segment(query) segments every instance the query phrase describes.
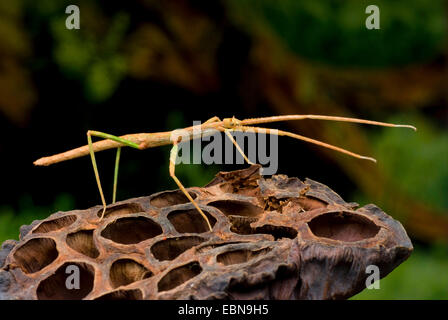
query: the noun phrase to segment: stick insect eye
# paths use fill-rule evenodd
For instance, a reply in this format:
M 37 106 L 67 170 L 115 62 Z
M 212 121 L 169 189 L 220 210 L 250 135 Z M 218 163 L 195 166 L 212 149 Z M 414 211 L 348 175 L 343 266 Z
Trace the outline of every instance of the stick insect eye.
M 232 127 L 232 119 L 230 118 L 227 118 L 223 119 L 223 124 L 224 128 L 229 129 Z
M 228 129 L 230 129 L 234 128 L 238 126 L 240 126 L 241 122 L 240 120 L 234 117 L 230 118 L 227 118 L 223 119 L 223 126 Z

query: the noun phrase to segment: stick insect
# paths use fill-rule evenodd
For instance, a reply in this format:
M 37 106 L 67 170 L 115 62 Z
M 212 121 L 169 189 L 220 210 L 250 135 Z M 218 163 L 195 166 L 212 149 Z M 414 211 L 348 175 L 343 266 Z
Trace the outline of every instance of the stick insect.
M 95 176 L 103 207 L 100 221 L 103 219 L 107 206 L 102 187 L 94 152 L 117 148 L 114 172 L 113 195 L 112 203 L 116 203 L 116 196 L 119 164 L 122 147 L 131 147 L 139 150 L 168 145 L 172 145 L 169 163 L 169 174 L 188 199 L 194 206 L 206 222 L 210 231 L 212 227 L 206 215 L 187 191 L 175 174 L 175 161 L 178 154 L 178 145 L 186 136 L 173 138 L 173 131 L 153 133 L 144 133 L 116 136 L 102 132 L 89 130 L 87 134 L 88 144 L 84 146 L 51 156 L 38 159 L 33 163 L 38 166 L 45 166 L 80 157 L 90 155 Z M 275 134 L 279 136 L 286 136 L 311 143 L 349 155 L 353 157 L 376 162 L 374 158 L 360 155 L 342 148 L 287 131 L 259 127 L 254 125 L 284 121 L 311 119 L 345 122 L 390 127 L 401 127 L 417 130 L 413 125 L 394 124 L 355 118 L 319 115 L 283 115 L 239 120 L 234 117 L 222 119 L 213 117 L 202 124 L 186 128 L 181 130 L 188 133 L 187 140 L 201 138 L 195 132 L 203 132 L 212 129 L 224 132 L 244 158 L 249 164 L 253 164 L 244 153 L 231 134 L 236 131 L 244 132 L 248 131 L 266 134 Z M 103 140 L 92 143 L 92 136 Z

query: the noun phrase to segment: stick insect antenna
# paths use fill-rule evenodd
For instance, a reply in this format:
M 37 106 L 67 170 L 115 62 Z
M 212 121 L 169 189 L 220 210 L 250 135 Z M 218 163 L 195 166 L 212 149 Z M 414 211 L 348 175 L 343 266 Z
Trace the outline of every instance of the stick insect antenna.
M 268 123 L 284 121 L 301 120 L 307 119 L 322 120 L 357 123 L 389 127 L 396 127 L 409 128 L 415 130 L 416 132 L 417 128 L 411 125 L 397 124 L 388 123 L 369 120 L 355 118 L 345 117 L 332 116 L 318 115 L 286 115 L 282 116 L 276 116 L 256 118 L 242 120 L 238 123 L 243 126 L 248 126 L 256 124 Z

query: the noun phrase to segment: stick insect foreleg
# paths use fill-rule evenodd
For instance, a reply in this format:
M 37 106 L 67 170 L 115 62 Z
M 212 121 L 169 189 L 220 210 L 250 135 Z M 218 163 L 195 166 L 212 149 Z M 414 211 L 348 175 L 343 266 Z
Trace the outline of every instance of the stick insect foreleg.
M 255 124 L 268 123 L 283 121 L 298 120 L 310 119 L 317 120 L 322 120 L 342 122 L 348 122 L 360 124 L 366 124 L 380 126 L 388 127 L 405 128 L 409 128 L 415 130 L 416 132 L 417 128 L 411 125 L 399 124 L 395 124 L 389 123 L 356 118 L 346 117 L 333 116 L 317 115 L 284 115 L 282 116 L 276 116 L 256 118 L 240 120 L 234 119 L 224 119 L 224 122 L 231 123 L 237 121 L 240 126 L 251 126 Z
M 286 115 L 282 116 L 276 116 L 239 120 L 235 118 L 227 118 L 223 120 L 223 128 L 239 131 L 246 131 L 253 130 L 260 133 L 275 134 L 281 136 L 288 136 L 296 139 L 305 141 L 355 157 L 376 162 L 374 158 L 363 156 L 352 152 L 342 148 L 338 147 L 316 140 L 293 133 L 285 131 L 256 127 L 253 126 L 254 124 L 269 123 L 281 121 L 310 119 L 317 120 L 322 120 L 346 122 L 375 125 L 380 126 L 402 128 L 409 128 L 415 131 L 418 129 L 411 125 L 399 124 L 395 124 L 375 121 L 355 118 L 333 116 L 317 115 Z
M 96 180 L 98 188 L 100 193 L 101 199 L 103 205 L 103 209 L 102 214 L 100 220 L 102 220 L 104 216 L 107 206 L 102 188 L 95 156 L 93 148 L 92 136 L 94 136 L 115 141 L 121 143 L 125 146 L 129 146 L 135 148 L 140 149 L 139 145 L 133 142 L 116 136 L 101 132 L 89 130 L 87 131 L 87 135 L 89 150 Z M 114 173 L 113 201 L 115 204 L 116 197 L 116 193 L 118 174 L 118 169 L 121 151 L 121 147 L 117 147 L 117 152 Z
M 240 126 L 235 128 L 232 130 L 239 131 L 253 131 L 259 133 L 270 134 L 274 134 L 280 136 L 288 136 L 292 138 L 304 141 L 311 143 L 330 149 L 343 153 L 347 154 L 356 158 L 372 161 L 376 163 L 376 159 L 371 157 L 363 156 L 358 154 L 336 146 L 313 139 L 300 135 L 286 131 L 279 130 L 275 129 L 264 128 L 248 126 Z

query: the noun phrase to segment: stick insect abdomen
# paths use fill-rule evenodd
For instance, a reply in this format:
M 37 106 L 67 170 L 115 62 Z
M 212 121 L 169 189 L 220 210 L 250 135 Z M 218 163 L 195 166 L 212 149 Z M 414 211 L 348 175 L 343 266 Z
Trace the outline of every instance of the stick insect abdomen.
M 170 139 L 170 132 L 162 132 L 158 133 L 145 133 L 131 134 L 120 136 L 121 138 L 140 145 L 144 144 L 141 149 L 166 145 L 171 144 Z M 40 166 L 48 166 L 56 163 L 89 155 L 90 150 L 88 145 L 87 145 L 74 149 L 52 156 L 40 158 L 34 162 L 35 165 Z M 110 149 L 115 149 L 123 146 L 123 144 L 119 142 L 107 139 L 92 143 L 94 153 Z

